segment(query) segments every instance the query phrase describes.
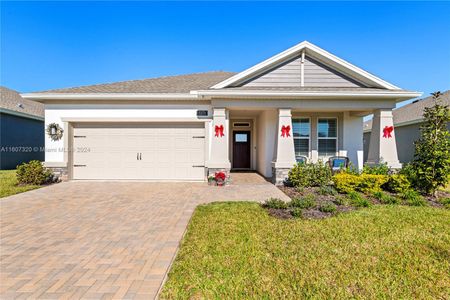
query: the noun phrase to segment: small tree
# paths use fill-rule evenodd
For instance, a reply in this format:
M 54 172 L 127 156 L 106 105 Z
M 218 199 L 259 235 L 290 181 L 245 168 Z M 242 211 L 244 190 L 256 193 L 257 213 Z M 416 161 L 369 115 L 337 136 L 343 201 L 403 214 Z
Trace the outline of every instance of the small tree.
M 412 166 L 416 177 L 414 181 L 416 187 L 421 191 L 427 194 L 431 194 L 435 195 L 438 188 L 447 184 L 450 171 L 450 134 L 446 127 L 450 119 L 450 111 L 448 105 L 444 105 L 439 99 L 441 92 L 432 93 L 435 102 L 433 106 L 424 108 L 424 121 L 420 128 L 421 132 L 421 138 L 415 142 L 415 152 Z

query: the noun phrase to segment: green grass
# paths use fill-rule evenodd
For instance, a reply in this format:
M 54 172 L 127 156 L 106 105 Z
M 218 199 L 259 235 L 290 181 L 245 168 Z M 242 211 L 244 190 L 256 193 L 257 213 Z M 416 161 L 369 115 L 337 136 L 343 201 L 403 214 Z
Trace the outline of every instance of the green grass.
M 257 203 L 239 202 L 229 203 L 225 202 L 199 206 L 194 213 L 181 247 L 162 292 L 161 298 L 182 299 L 249 299 L 302 299 L 306 298 L 323 299 L 446 299 L 450 291 L 450 211 L 428 207 L 388 206 L 375 206 L 321 220 L 282 220 L 271 217 Z
M 18 183 L 16 177 L 16 171 L 14 170 L 0 170 L 0 198 L 6 197 L 12 195 L 24 192 L 35 189 L 40 187 L 42 186 L 34 185 L 18 185 Z

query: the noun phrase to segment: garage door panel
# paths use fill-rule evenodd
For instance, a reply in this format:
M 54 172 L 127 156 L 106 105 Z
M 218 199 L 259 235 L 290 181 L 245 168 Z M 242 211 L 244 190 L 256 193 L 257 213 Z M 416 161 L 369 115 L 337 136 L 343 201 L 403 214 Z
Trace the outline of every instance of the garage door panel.
M 83 138 L 74 138 L 73 146 L 90 150 L 86 152 L 74 152 L 73 157 L 74 165 L 85 165 L 81 167 L 74 167 L 74 179 L 142 179 L 165 180 L 204 180 L 204 168 L 192 167 L 196 165 L 204 165 L 204 145 L 205 139 L 200 137 L 204 137 L 204 124 L 142 124 L 138 125 L 110 124 L 81 124 L 74 126 L 74 136 L 83 136 Z M 141 152 L 141 159 L 137 156 Z

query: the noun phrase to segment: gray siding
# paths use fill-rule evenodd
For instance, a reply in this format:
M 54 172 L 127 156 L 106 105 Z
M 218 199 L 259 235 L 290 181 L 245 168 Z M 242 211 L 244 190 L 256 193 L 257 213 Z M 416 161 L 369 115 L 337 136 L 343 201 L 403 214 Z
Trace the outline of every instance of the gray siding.
M 273 69 L 265 73 L 245 84 L 242 86 L 251 87 L 300 87 L 301 79 L 301 57 L 296 57 Z
M 347 77 L 329 68 L 315 60 L 305 56 L 304 75 L 305 76 L 304 81 L 305 87 L 361 87 L 363 86 Z
M 274 68 L 244 83 L 240 86 L 259 88 L 260 87 L 276 87 L 301 88 L 301 57 L 297 56 Z M 306 56 L 304 66 L 304 87 L 362 87 L 362 85 L 351 79 L 329 68 L 317 61 Z
M 46 153 L 43 151 L 44 143 L 44 122 L 3 113 L 0 113 L 0 146 L 1 150 L 0 155 L 0 169 L 15 169 L 18 164 L 32 160 L 38 160 L 43 161 Z

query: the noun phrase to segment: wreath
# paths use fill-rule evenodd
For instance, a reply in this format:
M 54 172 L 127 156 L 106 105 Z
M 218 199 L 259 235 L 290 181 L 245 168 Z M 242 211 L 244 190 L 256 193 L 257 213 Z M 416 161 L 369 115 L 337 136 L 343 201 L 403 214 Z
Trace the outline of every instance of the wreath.
M 63 135 L 64 130 L 56 123 L 52 123 L 48 125 L 46 131 L 52 141 L 57 141 L 61 139 Z

